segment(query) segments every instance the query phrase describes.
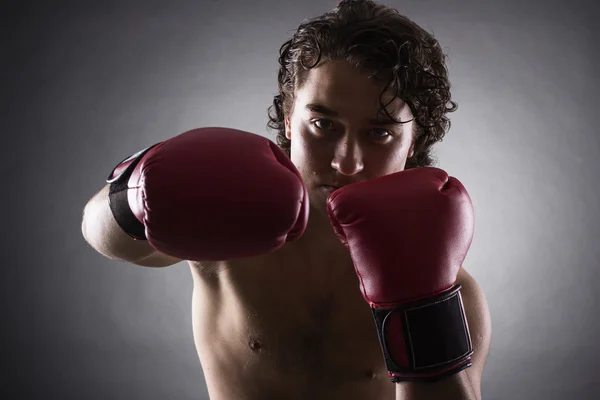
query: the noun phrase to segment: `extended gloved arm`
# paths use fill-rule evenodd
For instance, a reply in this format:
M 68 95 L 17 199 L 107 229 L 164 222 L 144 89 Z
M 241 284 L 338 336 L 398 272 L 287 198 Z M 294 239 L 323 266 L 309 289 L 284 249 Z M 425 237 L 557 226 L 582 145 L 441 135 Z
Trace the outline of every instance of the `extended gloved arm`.
M 284 152 L 268 139 L 251 133 L 225 128 L 202 128 L 189 131 L 137 153 L 120 163 L 110 175 L 110 207 L 116 221 L 127 234 L 139 240 L 146 240 L 156 250 L 181 259 L 203 261 L 222 260 L 252 256 L 276 250 L 286 242 L 297 239 L 304 231 L 308 215 L 308 199 L 306 189 L 298 172 Z

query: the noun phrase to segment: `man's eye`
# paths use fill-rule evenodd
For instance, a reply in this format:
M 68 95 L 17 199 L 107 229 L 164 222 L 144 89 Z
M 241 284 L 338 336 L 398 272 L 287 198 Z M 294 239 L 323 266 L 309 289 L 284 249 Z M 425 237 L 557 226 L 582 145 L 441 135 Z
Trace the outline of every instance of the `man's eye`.
M 313 124 L 317 129 L 322 130 L 329 130 L 333 129 L 333 125 L 332 121 L 325 119 L 318 119 L 314 121 L 313 120 Z
M 385 139 L 391 135 L 388 131 L 380 129 L 374 129 L 370 131 L 369 132 L 369 136 L 370 136 L 375 139 Z

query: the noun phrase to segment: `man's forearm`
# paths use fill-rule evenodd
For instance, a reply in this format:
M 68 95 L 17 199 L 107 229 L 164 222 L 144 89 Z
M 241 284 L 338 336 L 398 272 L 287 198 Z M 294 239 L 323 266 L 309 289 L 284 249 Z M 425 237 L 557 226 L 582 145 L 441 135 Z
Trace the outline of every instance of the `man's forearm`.
M 468 375 L 464 369 L 463 371 L 436 382 L 427 383 L 421 382 L 406 382 L 396 383 L 396 400 L 436 400 L 440 399 L 449 400 L 481 400 L 481 394 L 477 393 L 469 379 Z

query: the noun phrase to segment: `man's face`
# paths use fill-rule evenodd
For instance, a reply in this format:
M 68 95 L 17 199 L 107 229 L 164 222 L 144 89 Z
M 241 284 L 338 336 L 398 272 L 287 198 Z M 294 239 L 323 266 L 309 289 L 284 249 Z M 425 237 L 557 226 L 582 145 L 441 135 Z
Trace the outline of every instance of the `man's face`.
M 378 104 L 383 85 L 372 80 L 365 74 L 343 61 L 330 61 L 308 71 L 306 82 L 297 91 L 292 113 L 285 120 L 287 138 L 291 140 L 291 160 L 299 170 L 307 186 L 312 207 L 325 214 L 327 197 L 337 187 L 371 179 L 403 170 L 408 157 L 412 156 L 413 122 L 398 124 L 388 120 L 378 111 Z M 413 117 L 410 107 L 399 98 L 395 98 L 387 107 L 388 113 L 398 121 L 410 121 Z M 392 98 L 391 94 L 382 98 L 384 105 Z

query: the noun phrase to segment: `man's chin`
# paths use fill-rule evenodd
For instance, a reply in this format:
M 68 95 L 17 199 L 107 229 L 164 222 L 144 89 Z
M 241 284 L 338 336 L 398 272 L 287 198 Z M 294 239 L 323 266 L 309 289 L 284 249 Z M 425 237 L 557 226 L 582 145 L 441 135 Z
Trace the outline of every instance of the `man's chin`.
M 310 201 L 311 211 L 316 213 L 327 218 L 328 218 L 327 209 L 327 202 L 328 194 L 318 191 L 316 191 L 309 194 Z

